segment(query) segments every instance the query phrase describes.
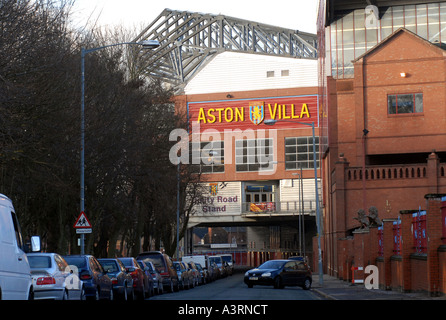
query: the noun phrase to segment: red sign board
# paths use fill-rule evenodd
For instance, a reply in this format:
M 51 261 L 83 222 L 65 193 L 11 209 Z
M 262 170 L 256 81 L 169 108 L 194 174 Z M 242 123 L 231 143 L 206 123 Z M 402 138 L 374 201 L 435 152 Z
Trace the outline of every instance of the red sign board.
M 281 97 L 238 100 L 209 101 L 201 102 L 192 102 L 188 104 L 188 113 L 191 126 L 199 124 L 201 133 L 207 129 L 213 129 L 222 132 L 225 130 L 268 129 L 302 128 L 307 126 L 296 122 L 311 124 L 313 121 L 318 128 L 318 110 L 317 95 L 302 95 L 304 96 Z M 266 125 L 264 121 L 271 119 L 279 121 L 273 126 Z

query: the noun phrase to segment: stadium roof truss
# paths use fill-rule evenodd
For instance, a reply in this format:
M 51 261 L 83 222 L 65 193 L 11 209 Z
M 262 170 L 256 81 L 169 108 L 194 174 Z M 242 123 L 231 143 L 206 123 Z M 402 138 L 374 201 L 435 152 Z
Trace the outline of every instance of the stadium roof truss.
M 173 84 L 180 92 L 190 79 L 214 57 L 221 52 L 228 51 L 279 56 L 293 58 L 317 59 L 317 38 L 315 34 L 306 33 L 226 16 L 165 9 L 159 16 L 136 37 L 133 41 L 158 40 L 161 45 L 156 50 L 140 51 L 135 58 L 138 73 L 160 78 L 164 81 Z

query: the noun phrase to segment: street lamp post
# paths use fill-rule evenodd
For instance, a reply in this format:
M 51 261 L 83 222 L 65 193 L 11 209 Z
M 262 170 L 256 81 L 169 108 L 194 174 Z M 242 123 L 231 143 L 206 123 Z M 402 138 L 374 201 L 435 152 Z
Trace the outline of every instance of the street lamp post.
M 177 220 L 176 233 L 176 247 L 177 245 L 176 252 L 176 257 L 177 261 L 181 261 L 178 259 L 180 258 L 179 255 L 180 248 L 179 247 L 179 227 L 180 221 L 179 221 L 180 201 L 180 161 L 178 158 L 177 173 L 177 209 L 176 216 Z
M 116 46 L 125 45 L 137 45 L 141 46 L 145 49 L 153 49 L 159 47 L 160 45 L 159 41 L 155 40 L 145 40 L 140 42 L 127 42 L 112 44 L 90 49 L 81 48 L 81 135 L 80 158 L 80 211 L 85 213 L 85 182 L 84 178 L 85 156 L 85 58 L 86 54 L 103 49 Z M 84 245 L 84 235 L 82 232 L 81 237 L 81 254 L 85 254 Z
M 316 221 L 317 229 L 318 237 L 317 235 L 318 243 L 318 259 L 319 281 L 320 285 L 323 285 L 323 273 L 322 264 L 321 241 L 321 236 L 320 215 L 320 211 L 318 190 L 317 171 L 317 160 L 315 138 L 315 126 L 314 122 L 308 123 L 296 121 L 288 120 L 280 120 L 268 119 L 263 122 L 267 125 L 273 125 L 277 122 L 287 122 L 296 123 L 308 126 L 311 126 L 312 130 L 313 144 L 313 152 L 314 174 L 315 186 L 316 208 Z

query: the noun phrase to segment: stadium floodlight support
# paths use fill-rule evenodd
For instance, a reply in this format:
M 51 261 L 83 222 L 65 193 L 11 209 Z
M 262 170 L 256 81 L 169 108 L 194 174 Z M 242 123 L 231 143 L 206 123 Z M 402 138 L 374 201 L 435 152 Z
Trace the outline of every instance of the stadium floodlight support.
M 154 39 L 159 41 L 161 45 L 157 50 L 149 54 L 140 54 L 137 60 L 139 73 L 157 77 L 175 86 L 181 90 L 190 79 L 218 54 L 227 51 L 276 56 L 301 59 L 317 59 L 317 36 L 313 34 L 269 25 L 222 15 L 216 15 L 166 9 L 133 40 L 138 41 L 144 39 Z

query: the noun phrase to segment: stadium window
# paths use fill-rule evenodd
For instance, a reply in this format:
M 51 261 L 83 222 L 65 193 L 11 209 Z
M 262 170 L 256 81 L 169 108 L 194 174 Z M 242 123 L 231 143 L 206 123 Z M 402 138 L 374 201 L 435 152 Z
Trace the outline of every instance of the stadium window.
M 273 139 L 246 139 L 242 140 L 236 140 L 235 146 L 236 160 L 236 172 L 243 172 L 264 171 L 271 170 L 270 166 L 270 162 L 273 161 Z
M 300 168 L 305 169 L 310 169 L 314 168 L 313 153 L 313 137 L 309 136 L 310 137 L 293 137 L 285 138 L 285 166 L 286 170 L 295 170 Z M 316 137 L 315 144 L 316 146 L 317 166 L 319 169 L 319 137 Z
M 400 114 L 423 113 L 423 93 L 411 93 L 409 94 L 401 94 L 389 95 L 387 96 L 388 106 L 388 115 Z
M 210 141 L 206 142 L 202 142 L 198 143 L 200 145 L 199 149 L 198 158 L 195 158 L 196 154 L 191 151 L 198 149 L 198 148 L 194 146 L 196 143 L 192 142 L 190 150 L 192 154 L 192 164 L 199 164 L 199 166 L 196 170 L 203 173 L 220 173 L 224 172 L 224 141 Z

